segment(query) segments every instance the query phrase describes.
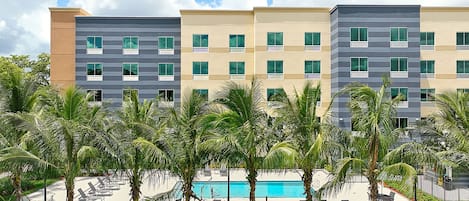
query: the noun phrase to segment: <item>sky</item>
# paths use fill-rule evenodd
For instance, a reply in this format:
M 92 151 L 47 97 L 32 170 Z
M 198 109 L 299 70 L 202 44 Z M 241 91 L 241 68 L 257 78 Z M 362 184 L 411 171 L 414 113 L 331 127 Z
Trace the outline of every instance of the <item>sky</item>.
M 5 56 L 14 54 L 19 55 L 28 55 L 35 57 L 42 52 L 49 53 L 50 39 L 50 20 L 49 7 L 81 7 L 96 16 L 179 16 L 179 9 L 251 9 L 254 7 L 277 6 L 310 7 L 332 7 L 337 4 L 419 4 L 425 6 L 469 6 L 469 0 L 1 0 L 2 5 L 0 8 L 0 56 Z

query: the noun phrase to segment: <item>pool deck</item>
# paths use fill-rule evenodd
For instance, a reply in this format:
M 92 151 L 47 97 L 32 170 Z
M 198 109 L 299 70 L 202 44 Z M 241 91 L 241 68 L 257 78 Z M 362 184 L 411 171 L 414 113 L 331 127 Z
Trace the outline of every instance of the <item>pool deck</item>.
M 146 173 L 141 189 L 142 193 L 142 198 L 146 196 L 150 197 L 157 194 L 171 190 L 179 179 L 170 175 L 166 172 L 152 173 L 154 174 Z M 359 177 L 354 177 L 353 183 L 347 183 L 341 191 L 334 195 L 321 199 L 329 201 L 339 201 L 343 200 L 356 201 L 364 201 L 369 199 L 367 194 L 368 186 L 366 179 Z M 301 181 L 301 171 L 296 170 L 266 172 L 260 171 L 258 177 L 258 181 Z M 61 180 L 47 187 L 47 194 L 48 200 L 52 195 L 55 200 L 65 200 L 66 194 L 64 180 Z M 120 190 L 113 190 L 111 196 L 104 196 L 102 200 L 115 201 L 128 201 L 130 189 L 127 181 L 125 185 L 120 185 Z M 227 181 L 227 176 L 221 176 L 219 169 L 212 169 L 209 176 L 207 175 L 208 171 L 200 170 L 195 181 Z M 75 200 L 79 199 L 78 188 L 82 188 L 85 192 L 89 190 L 88 182 L 92 182 L 96 187 L 98 183 L 97 177 L 78 177 L 75 181 Z M 313 188 L 317 188 L 327 181 L 327 172 L 322 170 L 317 170 L 313 177 Z M 230 181 L 246 181 L 246 174 L 243 169 L 230 169 Z M 43 189 L 26 196 L 32 201 L 43 201 Z M 304 198 L 267 198 L 268 201 L 295 201 L 304 200 Z M 408 199 L 396 193 L 394 201 L 408 201 Z M 379 189 L 380 193 L 389 194 L 391 189 L 384 188 L 380 185 Z M 249 198 L 230 198 L 230 201 L 247 201 Z M 255 201 L 266 201 L 266 198 L 259 198 Z M 221 198 L 221 200 L 226 201 L 226 198 Z M 214 199 L 203 199 L 209 201 Z

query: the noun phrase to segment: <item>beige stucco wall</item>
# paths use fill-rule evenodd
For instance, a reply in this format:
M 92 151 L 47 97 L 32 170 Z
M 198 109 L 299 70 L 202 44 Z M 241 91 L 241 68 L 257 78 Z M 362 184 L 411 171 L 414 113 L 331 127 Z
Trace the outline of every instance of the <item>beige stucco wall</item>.
M 307 81 L 304 77 L 304 60 L 321 60 L 321 79 L 308 80 L 315 84 L 321 83 L 321 106 L 318 111 L 322 115 L 329 103 L 331 94 L 330 65 L 330 17 L 328 8 L 254 8 L 255 18 L 255 45 L 256 49 L 255 54 L 255 72 L 263 83 L 264 89 L 271 88 L 283 88 L 287 94 L 292 95 L 295 89 L 300 91 Z M 284 80 L 267 80 L 267 60 L 283 60 L 283 66 Z M 283 37 L 284 51 L 270 52 L 267 49 L 267 32 L 283 32 Z M 321 46 L 319 51 L 305 51 L 304 40 L 304 32 L 321 32 Z
M 469 32 L 469 22 L 466 20 L 469 19 L 469 8 L 454 8 L 448 7 L 444 8 L 438 7 L 421 7 L 421 32 L 435 32 L 435 46 L 434 50 L 421 50 L 421 60 L 435 60 L 435 74 L 434 78 L 421 78 L 421 88 L 434 88 L 437 94 L 446 91 L 454 91 L 458 88 L 469 88 L 469 78 L 457 78 L 456 69 L 456 60 L 469 60 L 469 50 L 456 50 L 456 32 Z M 431 113 L 437 111 L 433 104 L 422 103 L 421 114 L 423 116 L 427 116 Z
M 215 11 L 193 10 L 181 10 L 181 93 L 183 97 L 191 92 L 192 89 L 208 89 L 210 100 L 215 98 L 218 91 L 222 90 L 223 85 L 230 80 L 229 75 L 229 61 L 245 61 L 245 71 L 247 79 L 252 78 L 254 70 L 254 58 L 253 15 L 252 11 Z M 209 80 L 193 80 L 192 69 L 192 61 L 208 61 L 209 69 Z M 209 53 L 194 53 L 192 50 L 192 38 L 193 34 L 208 34 L 209 40 L 208 44 L 209 48 Z M 245 34 L 245 53 L 231 53 L 229 50 L 229 34 Z M 247 80 L 235 82 L 247 83 Z
M 64 88 L 75 84 L 75 16 L 80 15 L 89 15 L 87 12 L 79 8 L 50 8 L 51 18 L 50 60 L 51 64 L 50 75 L 51 84 L 55 85 L 60 88 Z
M 323 8 L 294 9 L 286 8 L 256 8 L 252 11 L 207 11 L 181 10 L 181 73 L 182 77 L 181 88 L 183 96 L 189 94 L 191 89 L 209 89 L 209 99 L 214 99 L 218 91 L 223 90 L 223 86 L 229 79 L 229 61 L 245 61 L 246 75 L 246 80 L 236 82 L 247 83 L 254 76 L 261 81 L 262 92 L 265 97 L 267 88 L 284 88 L 288 94 L 292 94 L 294 89 L 300 90 L 306 82 L 304 78 L 304 60 L 321 60 L 321 79 L 310 80 L 315 84 L 321 82 L 322 92 L 320 114 L 324 111 L 330 101 L 330 30 L 329 9 Z M 284 80 L 267 80 L 267 60 L 284 60 Z M 284 52 L 267 52 L 267 32 L 278 32 L 283 32 L 284 42 Z M 321 51 L 304 51 L 304 32 L 321 32 Z M 209 53 L 192 53 L 192 34 L 209 34 Z M 192 61 L 209 61 L 209 80 L 193 80 L 192 75 Z M 245 41 L 246 49 L 245 53 L 229 53 L 229 34 L 245 34 Z

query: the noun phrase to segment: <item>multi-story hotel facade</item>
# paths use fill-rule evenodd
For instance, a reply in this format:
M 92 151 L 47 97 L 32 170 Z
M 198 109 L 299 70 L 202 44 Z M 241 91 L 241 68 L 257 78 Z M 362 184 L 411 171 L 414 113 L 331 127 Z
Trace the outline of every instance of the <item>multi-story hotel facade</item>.
M 108 102 L 114 107 L 120 106 L 127 94 L 137 93 L 140 99 L 160 97 L 160 107 L 176 107 L 193 89 L 211 100 L 215 99 L 228 81 L 248 84 L 253 78 L 260 80 L 265 100 L 282 90 L 291 95 L 308 83 L 321 85 L 319 115 L 324 114 L 334 94 L 350 83 L 359 82 L 374 88 L 381 87 L 383 76 L 389 76 L 392 83 L 389 92 L 391 96 L 404 95 L 398 107 L 396 126 L 406 128 L 435 111 L 434 94 L 446 91 L 469 90 L 469 23 L 465 19 L 469 18 L 469 8 L 451 7 L 423 7 L 416 5 L 338 5 L 333 8 L 300 8 L 264 7 L 251 10 L 180 10 L 181 18 L 155 17 L 101 17 L 91 16 L 81 9 L 67 8 L 51 8 L 51 82 L 61 87 L 76 85 L 87 91 L 96 91 L 96 102 Z M 350 97 L 344 94 L 336 98 L 331 109 L 332 118 L 340 127 L 352 129 L 350 115 L 347 107 Z

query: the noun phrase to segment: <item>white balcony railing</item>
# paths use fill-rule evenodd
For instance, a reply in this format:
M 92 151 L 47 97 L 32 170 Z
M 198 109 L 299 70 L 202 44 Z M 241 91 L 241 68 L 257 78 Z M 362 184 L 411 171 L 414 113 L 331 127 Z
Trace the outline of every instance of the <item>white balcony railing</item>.
M 367 48 L 368 46 L 368 41 L 350 41 L 350 47 L 355 48 Z
M 350 77 L 353 78 L 368 78 L 368 71 L 351 71 L 350 73 Z
M 137 81 L 139 80 L 139 76 L 137 75 L 123 75 L 123 81 Z
M 408 41 L 390 41 L 390 47 L 393 48 L 407 48 L 408 46 Z
M 283 73 L 268 73 L 267 76 L 268 79 L 271 80 L 283 80 Z
M 87 75 L 87 81 L 103 81 L 103 76 L 101 75 Z
M 209 76 L 204 74 L 200 75 L 193 75 L 193 80 L 209 80 Z
M 161 55 L 174 55 L 174 49 L 158 49 L 158 54 Z
M 158 78 L 159 76 L 159 81 L 174 81 L 174 75 L 159 75 Z
M 390 73 L 390 77 L 393 78 L 408 78 L 408 71 L 391 71 Z
M 101 48 L 87 48 L 87 54 L 103 54 L 103 49 Z
M 124 55 L 138 55 L 139 53 L 139 49 L 122 49 L 123 56 Z

